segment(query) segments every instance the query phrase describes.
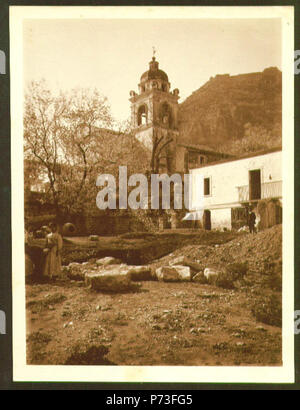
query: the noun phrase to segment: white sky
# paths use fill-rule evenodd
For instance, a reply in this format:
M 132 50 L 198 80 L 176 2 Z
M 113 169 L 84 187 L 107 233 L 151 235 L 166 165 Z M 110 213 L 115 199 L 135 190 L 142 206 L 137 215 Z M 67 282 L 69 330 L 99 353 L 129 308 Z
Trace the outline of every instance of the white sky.
M 152 57 L 152 46 L 157 49 L 156 57 L 162 69 L 168 74 L 172 89 L 179 88 L 182 101 L 199 88 L 212 76 L 227 73 L 232 75 L 260 71 L 271 66 L 276 66 L 281 70 L 281 28 L 280 19 L 225 19 L 182 19 L 170 20 L 162 19 L 148 20 L 134 19 L 130 20 L 102 19 L 89 20 L 81 19 L 32 19 L 24 21 L 24 74 L 25 84 L 30 81 L 44 78 L 52 90 L 66 90 L 76 87 L 96 88 L 108 98 L 115 120 L 126 120 L 130 113 L 129 90 L 137 90 L 137 85 L 143 72 L 148 71 L 148 64 Z

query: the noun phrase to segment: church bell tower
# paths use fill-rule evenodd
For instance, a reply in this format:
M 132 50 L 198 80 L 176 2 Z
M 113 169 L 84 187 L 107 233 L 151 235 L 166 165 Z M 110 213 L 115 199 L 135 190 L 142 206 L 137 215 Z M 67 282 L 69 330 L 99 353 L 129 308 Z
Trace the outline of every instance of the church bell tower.
M 142 74 L 138 86 L 139 92 L 130 91 L 131 113 L 131 122 L 136 138 L 140 141 L 150 150 L 155 152 L 159 172 L 166 172 L 171 173 L 175 171 L 175 152 L 178 135 L 178 109 L 179 89 L 174 89 L 171 93 L 170 84 L 167 74 L 163 71 L 159 69 L 159 65 L 154 56 L 149 64 L 149 70 Z

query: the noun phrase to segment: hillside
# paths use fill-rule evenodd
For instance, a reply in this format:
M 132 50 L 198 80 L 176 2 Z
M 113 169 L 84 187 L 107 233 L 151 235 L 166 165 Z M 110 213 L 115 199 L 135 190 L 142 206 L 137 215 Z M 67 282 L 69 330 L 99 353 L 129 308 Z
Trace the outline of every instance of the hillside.
M 261 72 L 231 76 L 227 74 L 223 75 L 218 75 L 210 80 L 185 100 L 179 107 L 179 128 L 182 142 L 197 144 L 205 144 L 234 154 L 238 154 L 263 148 L 270 148 L 281 144 L 281 71 L 274 67 L 270 67 Z M 240 145 L 242 139 L 244 143 Z

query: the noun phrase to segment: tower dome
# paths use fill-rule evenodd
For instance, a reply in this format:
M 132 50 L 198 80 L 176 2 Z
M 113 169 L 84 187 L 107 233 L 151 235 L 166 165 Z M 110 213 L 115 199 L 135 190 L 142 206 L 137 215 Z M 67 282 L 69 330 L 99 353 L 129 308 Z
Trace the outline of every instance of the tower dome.
M 151 62 L 150 60 L 149 66 L 149 70 L 143 73 L 140 79 L 140 85 L 139 83 L 140 91 L 141 92 L 145 92 L 145 91 L 150 89 L 155 88 L 159 89 L 163 91 L 169 91 L 170 85 L 167 74 L 162 70 L 159 69 L 159 64 L 156 60 L 154 56 L 153 57 Z
M 168 81 L 168 77 L 166 73 L 158 68 L 159 64 L 156 60 L 154 56 L 149 64 L 149 70 L 142 74 L 140 81 L 143 82 L 148 80 L 157 79 L 158 79 L 169 82 Z

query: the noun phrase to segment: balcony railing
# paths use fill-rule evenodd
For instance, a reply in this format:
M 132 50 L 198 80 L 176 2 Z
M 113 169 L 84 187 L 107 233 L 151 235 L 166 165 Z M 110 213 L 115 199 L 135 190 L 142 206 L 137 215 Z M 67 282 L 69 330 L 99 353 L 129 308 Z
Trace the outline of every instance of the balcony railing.
M 270 182 L 261 184 L 261 198 L 258 199 L 277 198 L 281 198 L 282 196 L 282 181 L 273 181 L 275 182 Z M 249 185 L 243 185 L 245 186 L 241 186 L 237 187 L 238 191 L 238 198 L 239 202 L 247 202 L 250 200 L 249 197 Z

